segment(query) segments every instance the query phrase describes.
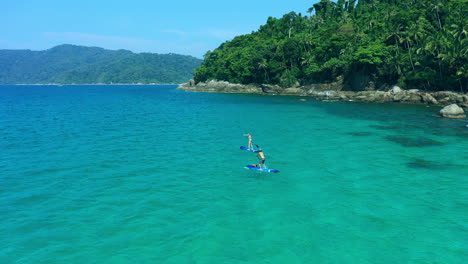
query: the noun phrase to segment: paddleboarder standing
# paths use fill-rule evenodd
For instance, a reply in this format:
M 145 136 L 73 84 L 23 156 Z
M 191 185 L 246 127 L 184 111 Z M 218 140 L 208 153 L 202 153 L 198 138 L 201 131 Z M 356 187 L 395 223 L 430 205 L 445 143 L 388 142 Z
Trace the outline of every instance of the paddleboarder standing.
M 253 149 L 253 146 L 252 137 L 250 133 L 245 134 L 243 135 L 248 137 L 248 144 L 247 148 L 252 149 Z

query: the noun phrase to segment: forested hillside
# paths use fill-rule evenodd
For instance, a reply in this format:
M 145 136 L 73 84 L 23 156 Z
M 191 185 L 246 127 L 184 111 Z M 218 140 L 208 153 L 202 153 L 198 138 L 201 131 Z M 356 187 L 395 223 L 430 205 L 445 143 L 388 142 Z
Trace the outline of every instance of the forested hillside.
M 377 89 L 384 84 L 397 84 L 410 89 L 467 91 L 468 81 L 468 41 L 467 37 L 468 25 L 468 0 L 340 0 L 336 1 L 322 0 L 307 10 L 310 15 L 306 16 L 292 12 L 278 18 L 269 17 L 265 25 L 261 26 L 259 30 L 250 34 L 239 36 L 223 44 L 213 51 L 206 53 L 204 63 L 195 72 L 195 81 L 220 80 L 236 83 L 279 84 L 284 87 L 324 82 L 332 82 L 342 75 L 346 84 L 351 85 L 356 75 L 367 76 L 368 80 L 374 82 Z
M 74 83 L 78 84 L 101 83 L 178 83 L 185 82 L 192 78 L 194 69 L 200 65 L 202 60 L 189 56 L 173 54 L 133 53 L 126 50 L 113 51 L 95 47 L 88 47 L 69 45 L 61 45 L 45 51 L 15 50 L 0 50 L 0 84 L 41 83 L 58 83 L 67 84 Z

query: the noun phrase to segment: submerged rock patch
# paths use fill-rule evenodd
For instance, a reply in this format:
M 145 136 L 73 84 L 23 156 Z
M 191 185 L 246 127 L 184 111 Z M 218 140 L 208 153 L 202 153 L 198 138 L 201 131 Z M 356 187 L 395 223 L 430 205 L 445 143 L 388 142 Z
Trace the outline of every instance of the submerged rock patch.
M 425 159 L 415 158 L 405 164 L 410 168 L 424 169 L 435 170 L 443 170 L 453 166 L 454 165 L 448 164 L 444 164 L 439 162 L 426 160 Z
M 369 136 L 373 134 L 374 133 L 368 132 L 350 132 L 345 134 L 348 134 L 346 135 L 357 136 Z
M 395 124 L 377 125 L 370 125 L 369 127 L 381 130 L 401 130 L 406 131 L 409 129 L 411 130 L 418 129 L 424 128 L 420 125 L 408 123 L 397 123 Z
M 392 142 L 397 143 L 405 147 L 424 147 L 435 146 L 439 146 L 443 145 L 443 143 L 432 139 L 421 137 L 414 138 L 410 137 L 400 136 L 386 136 L 385 139 Z
M 395 130 L 402 129 L 402 126 L 400 125 L 372 125 L 369 127 L 382 130 Z

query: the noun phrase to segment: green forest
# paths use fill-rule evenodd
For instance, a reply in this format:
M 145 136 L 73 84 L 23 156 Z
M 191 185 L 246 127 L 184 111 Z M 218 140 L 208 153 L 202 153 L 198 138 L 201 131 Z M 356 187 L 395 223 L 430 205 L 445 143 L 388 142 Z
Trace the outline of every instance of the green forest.
M 123 83 L 143 83 L 174 84 L 186 82 L 192 78 L 194 69 L 200 66 L 202 60 L 195 57 L 175 54 L 134 53 L 127 50 L 108 50 L 101 48 L 70 45 L 62 45 L 43 51 L 19 50 L 0 50 L 0 84 L 44 84 L 51 83 L 64 84 Z
M 276 84 L 286 87 L 316 83 L 332 82 L 342 76 L 348 84 L 356 73 L 364 74 L 377 83 L 376 88 L 381 87 L 385 84 L 397 84 L 408 89 L 436 90 L 449 90 L 467 92 L 468 80 L 468 41 L 467 37 L 468 25 L 468 0 L 340 0 L 336 1 L 322 0 L 307 10 L 308 15 L 291 12 L 280 18 L 269 17 L 265 25 L 250 34 L 238 36 L 215 49 L 206 53 L 204 62 L 195 72 L 195 81 L 219 80 L 244 84 Z

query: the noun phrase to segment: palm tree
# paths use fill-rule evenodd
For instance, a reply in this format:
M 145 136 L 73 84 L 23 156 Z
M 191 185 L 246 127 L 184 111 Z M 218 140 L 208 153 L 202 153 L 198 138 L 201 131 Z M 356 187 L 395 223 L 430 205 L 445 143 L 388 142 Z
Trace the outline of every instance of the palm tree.
M 402 32 L 401 31 L 402 27 L 400 24 L 396 24 L 390 29 L 390 33 L 387 37 L 387 40 L 393 39 L 395 42 L 396 50 L 396 54 L 400 53 L 399 52 L 399 47 L 400 39 L 403 37 L 401 36 Z
M 268 71 L 267 73 L 268 63 L 267 61 L 264 57 L 258 64 L 258 66 L 259 68 L 264 70 L 264 74 L 265 78 L 267 81 L 268 83 L 270 79 L 269 78 Z
M 406 31 L 404 32 L 403 32 L 402 36 L 399 41 L 400 41 L 400 43 L 405 45 L 408 52 L 412 69 L 415 70 L 414 64 L 413 62 L 411 50 L 412 48 L 413 40 L 411 37 L 410 32 Z
M 428 35 L 426 28 L 428 24 L 428 22 L 423 16 L 419 17 L 416 23 L 412 23 L 408 26 L 407 31 L 409 36 L 416 42 L 416 46 L 418 47 L 420 46 L 420 42 L 422 41 L 424 37 Z
M 436 17 L 438 21 L 439 29 L 440 30 L 442 30 L 442 25 L 440 17 L 439 12 L 444 6 L 441 0 L 439 0 L 435 3 L 431 3 L 431 10 L 435 11 Z
M 442 34 L 438 33 L 437 34 L 433 34 L 428 37 L 425 42 L 425 47 L 424 45 L 423 50 L 433 57 L 433 58 L 437 60 L 437 62 L 439 70 L 439 78 L 441 79 L 443 78 L 442 71 L 442 63 L 441 58 L 442 60 L 441 53 L 441 43 L 444 41 L 442 37 Z

